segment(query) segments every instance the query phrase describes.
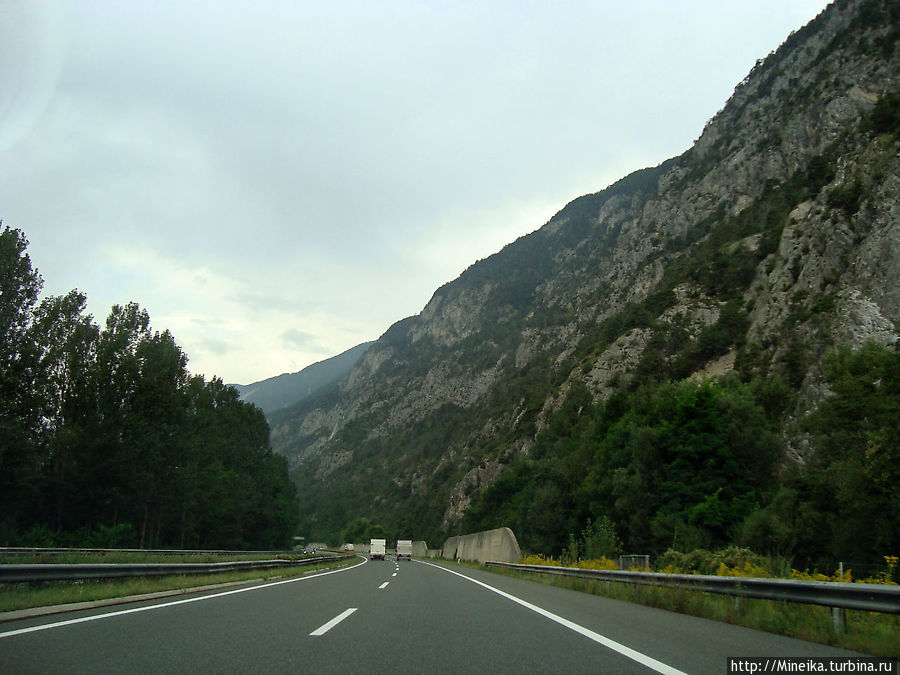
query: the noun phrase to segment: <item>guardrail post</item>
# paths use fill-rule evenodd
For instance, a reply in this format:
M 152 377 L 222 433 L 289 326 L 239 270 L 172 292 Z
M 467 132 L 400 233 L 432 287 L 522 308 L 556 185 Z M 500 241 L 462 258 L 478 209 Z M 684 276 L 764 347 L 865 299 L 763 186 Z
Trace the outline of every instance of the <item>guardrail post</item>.
M 838 633 L 846 632 L 847 628 L 846 623 L 846 613 L 844 608 L 836 607 L 831 607 L 832 619 L 832 626 L 833 632 Z

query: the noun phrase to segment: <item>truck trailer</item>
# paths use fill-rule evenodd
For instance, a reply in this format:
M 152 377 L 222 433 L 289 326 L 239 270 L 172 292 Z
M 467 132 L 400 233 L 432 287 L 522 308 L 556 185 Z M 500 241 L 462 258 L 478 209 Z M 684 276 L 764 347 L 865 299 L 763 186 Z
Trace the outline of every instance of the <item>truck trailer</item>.
M 385 560 L 386 543 L 386 539 L 376 539 L 372 538 L 370 542 L 370 560 L 378 559 Z
M 397 540 L 397 560 L 411 560 L 412 548 L 412 540 Z

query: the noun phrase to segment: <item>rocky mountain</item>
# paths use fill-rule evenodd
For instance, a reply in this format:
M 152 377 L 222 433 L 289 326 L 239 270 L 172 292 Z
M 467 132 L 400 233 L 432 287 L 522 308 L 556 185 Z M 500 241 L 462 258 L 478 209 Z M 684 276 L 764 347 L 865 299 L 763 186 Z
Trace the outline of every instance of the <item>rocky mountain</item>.
M 256 405 L 268 416 L 284 408 L 292 406 L 321 388 L 332 384 L 346 376 L 362 355 L 372 343 L 368 342 L 352 348 L 338 355 L 311 365 L 298 372 L 286 373 L 247 385 L 234 384 L 242 400 Z
M 827 396 L 822 356 L 839 346 L 859 347 L 871 339 L 886 346 L 897 342 L 900 311 L 900 6 L 875 0 L 838 0 L 754 67 L 690 149 L 656 167 L 640 170 L 603 190 L 571 201 L 539 230 L 512 243 L 437 290 L 422 312 L 392 325 L 337 385 L 308 397 L 272 426 L 273 449 L 287 456 L 302 494 L 302 517 L 312 536 L 327 536 L 361 515 L 416 538 L 439 538 L 466 528 L 464 516 L 514 462 L 527 460 L 553 417 L 576 390 L 589 398 L 572 413 L 650 382 L 735 373 L 744 381 L 777 375 L 795 394 L 781 421 L 784 461 L 802 463 L 811 451 L 793 422 Z

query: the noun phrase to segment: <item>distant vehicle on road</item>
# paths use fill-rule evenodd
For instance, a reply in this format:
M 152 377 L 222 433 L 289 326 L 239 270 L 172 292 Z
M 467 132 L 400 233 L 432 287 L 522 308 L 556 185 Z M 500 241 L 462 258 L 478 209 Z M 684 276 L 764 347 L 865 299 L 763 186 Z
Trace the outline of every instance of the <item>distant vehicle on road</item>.
M 412 548 L 412 540 L 397 540 L 397 557 L 398 561 L 403 559 L 411 560 Z
M 317 550 L 314 546 L 307 546 L 304 551 L 305 554 L 314 554 L 318 551 Z
M 355 548 L 353 543 L 345 543 L 342 548 L 343 551 L 350 552 L 354 552 Z
M 386 543 L 386 539 L 376 539 L 372 538 L 370 542 L 370 560 L 378 559 L 385 560 Z

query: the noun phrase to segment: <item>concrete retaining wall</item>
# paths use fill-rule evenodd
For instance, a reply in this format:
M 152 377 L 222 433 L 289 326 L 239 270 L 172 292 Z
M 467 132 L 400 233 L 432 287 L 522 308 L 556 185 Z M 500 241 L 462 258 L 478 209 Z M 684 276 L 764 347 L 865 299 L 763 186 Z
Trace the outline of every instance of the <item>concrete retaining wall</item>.
M 521 558 L 521 552 L 514 534 L 509 528 L 498 528 L 498 529 L 466 535 L 451 537 L 444 544 L 441 555 L 444 559 L 458 559 L 481 562 L 491 561 L 504 562 L 518 562 Z
M 446 540 L 441 550 L 440 557 L 447 559 L 451 559 L 455 560 L 459 542 L 461 538 L 460 536 L 455 536 Z
M 519 562 L 521 554 L 515 535 L 509 528 L 500 528 L 495 530 L 466 535 L 452 537 L 446 540 L 442 549 L 428 549 L 426 541 L 413 541 L 412 557 L 428 558 L 461 559 L 471 561 L 485 562 L 489 560 L 500 562 Z M 354 552 L 365 555 L 369 553 L 370 546 L 369 542 L 354 543 Z M 392 548 L 389 553 L 395 553 Z

